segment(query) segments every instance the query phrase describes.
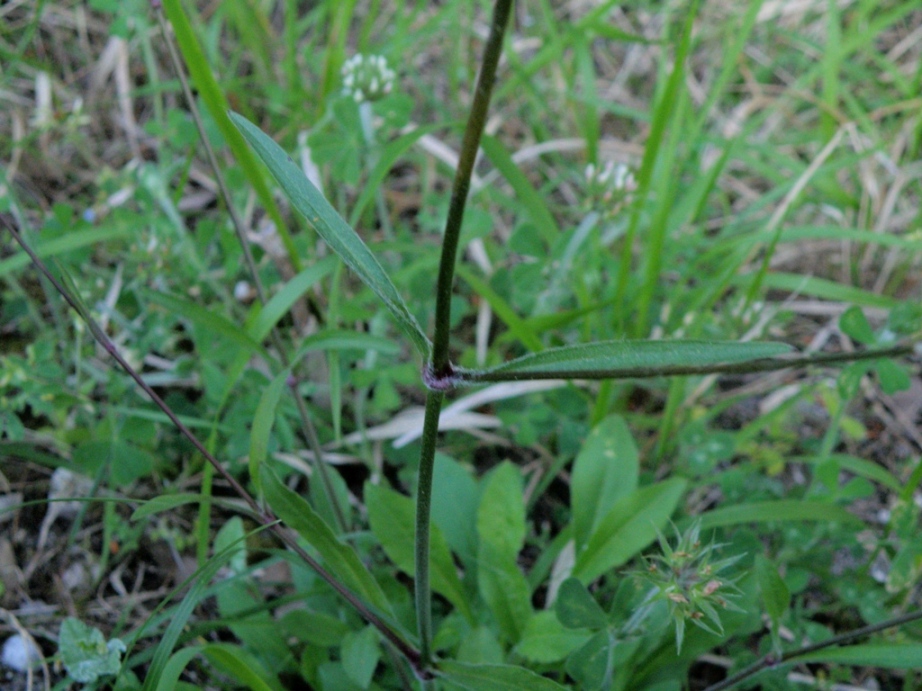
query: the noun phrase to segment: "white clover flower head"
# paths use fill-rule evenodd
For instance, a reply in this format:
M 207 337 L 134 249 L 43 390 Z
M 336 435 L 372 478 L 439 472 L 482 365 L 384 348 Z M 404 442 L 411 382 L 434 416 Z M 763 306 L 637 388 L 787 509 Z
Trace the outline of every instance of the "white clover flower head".
M 389 67 L 384 56 L 356 54 L 345 63 L 342 68 L 343 84 L 343 93 L 358 103 L 377 101 L 391 92 L 397 74 Z

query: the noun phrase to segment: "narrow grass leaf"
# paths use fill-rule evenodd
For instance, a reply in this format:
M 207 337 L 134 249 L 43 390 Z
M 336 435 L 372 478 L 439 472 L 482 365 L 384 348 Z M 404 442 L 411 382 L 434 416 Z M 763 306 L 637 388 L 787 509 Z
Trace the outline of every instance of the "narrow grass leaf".
M 396 343 L 385 338 L 368 333 L 342 330 L 327 330 L 302 339 L 298 350 L 293 359 L 295 363 L 310 352 L 319 351 L 375 351 L 383 354 L 394 355 L 400 352 L 400 348 Z
M 803 295 L 849 303 L 866 307 L 893 308 L 900 302 L 894 298 L 878 294 L 852 286 L 845 285 L 826 279 L 796 274 L 773 272 L 765 275 L 762 284 L 762 288 L 784 290 Z M 733 283 L 743 285 L 749 282 L 749 275 L 741 275 L 734 278 Z
M 472 691 L 521 691 L 526 688 L 530 691 L 564 691 L 566 687 L 560 685 L 525 668 L 508 665 L 474 664 L 450 661 L 444 661 L 439 664 L 439 676 L 446 682 L 453 686 Z
M 519 205 L 535 225 L 547 245 L 552 246 L 559 236 L 559 228 L 550 210 L 541 194 L 537 191 L 500 142 L 494 137 L 484 135 L 481 142 L 481 147 L 487 156 L 513 188 Z
M 727 341 L 637 341 L 611 341 L 549 349 L 542 352 L 524 356 L 485 371 L 489 375 L 509 375 L 510 380 L 518 375 L 549 375 L 563 378 L 596 372 L 611 372 L 615 376 L 629 377 L 649 373 L 656 374 L 659 370 L 672 367 L 702 367 L 737 363 L 776 356 L 790 352 L 791 346 L 780 343 L 750 343 Z
M 299 255 L 262 172 L 240 134 L 233 126 L 228 116 L 228 103 L 218 83 L 182 6 L 180 0 L 163 0 L 164 10 L 174 30 L 176 40 L 198 93 L 257 195 L 275 225 L 288 257 L 296 271 L 301 271 Z
M 272 674 L 255 656 L 246 649 L 238 645 L 223 643 L 213 643 L 202 648 L 202 654 L 219 670 L 238 681 L 253 691 L 284 691 L 284 687 L 280 683 L 276 675 Z
M 233 121 L 275 178 L 294 207 L 322 237 L 378 296 L 390 311 L 403 331 L 408 336 L 422 358 L 428 361 L 431 345 L 383 268 L 361 238 L 339 215 L 278 144 L 247 120 L 238 114 L 230 114 Z
M 314 548 L 321 556 L 326 566 L 360 597 L 368 603 L 389 614 L 390 606 L 382 590 L 352 548 L 339 541 L 333 531 L 314 511 L 308 502 L 284 485 L 274 471 L 267 465 L 263 465 L 260 470 L 266 501 L 276 514 Z
M 840 522 L 850 524 L 861 523 L 860 519 L 839 506 L 827 502 L 792 500 L 779 500 L 777 501 L 756 502 L 720 508 L 707 512 L 700 517 L 702 529 L 706 529 L 751 523 L 764 523 L 798 521 Z
M 533 328 L 524 320 L 520 318 L 506 300 L 493 290 L 487 282 L 479 277 L 461 263 L 456 267 L 456 273 L 482 298 L 488 303 L 498 317 L 507 327 L 510 333 L 516 337 L 527 349 L 534 351 L 543 350 L 543 344 Z
M 116 238 L 127 236 L 133 234 L 133 229 L 125 227 L 108 227 L 76 232 L 45 242 L 39 240 L 34 243 L 34 250 L 40 258 L 47 258 L 64 254 L 70 251 Z M 0 279 L 4 278 L 14 272 L 22 269 L 31 263 L 30 257 L 24 252 L 20 252 L 0 262 Z
M 163 307 L 175 315 L 187 320 L 205 331 L 219 334 L 224 338 L 244 348 L 250 353 L 267 356 L 266 352 L 260 343 L 250 336 L 240 327 L 216 312 L 184 299 L 150 290 L 144 290 L 143 295 L 148 300 Z
M 349 223 L 352 227 L 356 227 L 366 206 L 374 199 L 377 191 L 398 159 L 415 143 L 422 137 L 440 128 L 439 123 L 425 126 L 418 127 L 412 131 L 401 136 L 385 145 L 381 150 L 378 162 L 365 180 L 362 191 L 355 203 L 349 217 Z
M 278 322 L 304 294 L 311 287 L 332 271 L 338 261 L 332 255 L 305 269 L 284 284 L 281 290 L 270 299 L 259 309 L 253 312 L 247 320 L 246 331 L 256 341 L 263 341 L 272 329 Z
M 364 496 L 372 532 L 379 541 L 386 554 L 400 570 L 415 578 L 414 536 L 415 530 L 415 508 L 412 500 L 382 486 L 365 483 Z M 443 596 L 456 607 L 469 622 L 473 623 L 473 616 L 447 543 L 439 528 L 432 523 L 430 542 L 430 577 L 432 589 Z
M 129 520 L 134 521 L 142 520 L 159 513 L 192 503 L 199 503 L 206 500 L 217 504 L 222 504 L 229 508 L 236 507 L 232 502 L 224 502 L 219 498 L 214 498 L 203 494 L 189 493 L 174 494 L 157 496 L 145 502 L 132 513 Z
M 584 549 L 578 554 L 572 575 L 586 584 L 610 570 L 625 563 L 654 541 L 658 531 L 663 528 L 677 507 L 686 487 L 686 481 L 678 478 L 672 478 L 641 489 L 617 501 L 598 524 Z
M 834 663 L 848 665 L 895 669 L 918 670 L 922 659 L 922 644 L 866 644 L 827 649 L 808 654 L 797 658 L 797 663 L 806 662 Z
M 146 675 L 142 691 L 151 691 L 162 688 L 161 679 L 173 650 L 193 611 L 203 597 L 211 581 L 223 565 L 237 553 L 238 549 L 236 545 L 213 556 L 181 586 L 185 587 L 189 581 L 195 581 L 182 600 L 173 610 L 168 625 L 161 636 Z M 144 627 L 135 635 L 140 636 Z
M 261 495 L 261 482 L 259 469 L 266 459 L 271 432 L 275 419 L 276 410 L 290 372 L 287 368 L 277 375 L 263 391 L 253 418 L 250 439 L 248 466 L 249 473 L 257 491 L 257 495 Z

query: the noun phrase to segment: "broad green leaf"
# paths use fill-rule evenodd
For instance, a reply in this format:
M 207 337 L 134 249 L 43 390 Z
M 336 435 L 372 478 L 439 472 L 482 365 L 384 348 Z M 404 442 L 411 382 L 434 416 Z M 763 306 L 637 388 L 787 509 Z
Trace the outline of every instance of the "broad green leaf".
M 618 500 L 597 526 L 584 549 L 578 554 L 572 575 L 586 584 L 611 569 L 623 564 L 636 555 L 656 538 L 658 530 L 663 528 L 678 505 L 686 486 L 685 479 L 671 478 L 662 482 L 646 487 Z
M 290 373 L 287 368 L 281 372 L 264 388 L 254 415 L 251 431 L 250 440 L 248 468 L 250 476 L 257 489 L 257 494 L 261 494 L 259 469 L 266 459 L 271 432 L 275 419 L 276 409 Z
M 463 560 L 468 568 L 476 568 L 477 537 L 475 519 L 480 498 L 478 485 L 468 470 L 455 460 L 441 453 L 437 453 L 435 459 L 432 493 L 432 522 L 438 526 L 452 550 Z
M 798 657 L 796 662 L 815 662 L 898 669 L 915 670 L 919 668 L 922 657 L 922 644 L 866 644 L 826 649 Z
M 757 578 L 765 609 L 771 619 L 777 624 L 789 606 L 790 600 L 790 592 L 784 581 L 779 574 L 775 565 L 761 555 L 757 555 L 755 562 Z
M 322 648 L 338 646 L 342 643 L 343 638 L 351 630 L 348 624 L 330 614 L 299 608 L 290 611 L 281 617 L 279 623 L 286 635 L 296 639 Z
M 638 484 L 639 465 L 638 451 L 628 426 L 620 416 L 612 415 L 595 426 L 586 439 L 574 463 L 571 478 L 571 496 L 572 520 L 577 549 L 585 545 L 593 529 L 604 515 L 617 500 L 635 491 Z
M 61 659 L 69 676 L 74 680 L 81 683 L 95 683 L 99 677 L 117 674 L 120 668 L 122 653 L 126 651 L 126 646 L 118 637 L 107 641 L 99 629 L 87 625 L 78 619 L 68 616 L 60 625 L 58 646 Z
M 423 359 L 428 361 L 431 345 L 381 265 L 359 236 L 339 215 L 278 144 L 242 116 L 232 113 L 232 120 L 271 172 L 294 207 L 322 237 L 378 296 L 388 308 L 403 331 L 410 339 Z
M 224 338 L 244 348 L 249 352 L 259 354 L 266 357 L 267 355 L 260 342 L 249 336 L 243 328 L 217 313 L 200 305 L 181 298 L 151 290 L 144 290 L 143 294 L 145 298 L 165 308 L 175 315 L 188 320 L 194 326 L 203 330 L 219 334 Z
M 705 529 L 750 523 L 762 523 L 782 521 L 805 521 L 840 522 L 852 524 L 861 523 L 860 519 L 839 506 L 826 502 L 803 500 L 780 500 L 776 501 L 755 502 L 719 508 L 708 512 L 700 516 L 701 528 Z
M 506 461 L 494 469 L 486 479 L 477 516 L 477 528 L 480 544 L 490 544 L 498 555 L 514 561 L 523 546 L 526 532 L 525 515 L 521 474 L 513 464 Z
M 597 629 L 605 627 L 608 623 L 608 617 L 578 578 L 569 578 L 561 584 L 554 606 L 554 610 L 561 624 L 569 629 Z
M 477 665 L 451 661 L 439 662 L 439 677 L 451 685 L 472 691 L 566 691 L 564 687 L 525 668 L 508 665 L 481 664 Z
M 552 377 L 589 377 L 602 372 L 611 377 L 652 376 L 668 369 L 687 368 L 691 371 L 708 366 L 737 363 L 776 356 L 790 352 L 791 347 L 781 343 L 751 343 L 727 341 L 612 341 L 556 348 L 524 356 L 485 371 L 492 378 L 500 374 L 509 379 L 515 379 L 519 375 L 548 375 Z
M 889 359 L 882 359 L 875 361 L 874 366 L 878 376 L 881 388 L 886 394 L 891 395 L 900 391 L 907 391 L 911 386 L 911 378 L 909 373 L 905 367 Z
M 538 612 L 528 621 L 521 639 L 515 648 L 515 652 L 531 662 L 547 664 L 557 662 L 564 659 L 575 650 L 584 645 L 593 634 L 586 630 L 575 630 L 563 626 L 553 612 L 549 611 Z
M 247 320 L 246 331 L 255 341 L 261 342 L 266 338 L 273 327 L 312 286 L 326 276 L 337 264 L 335 257 L 330 256 L 305 269 L 285 283 L 285 285 L 262 306 L 256 306 Z
M 383 486 L 365 483 L 364 496 L 372 531 L 389 557 L 399 569 L 411 576 L 415 576 L 414 538 L 415 534 L 415 510 L 413 501 Z M 432 523 L 430 534 L 430 580 L 432 589 L 442 595 L 458 609 L 469 622 L 474 620 L 448 546 L 439 528 Z
M 860 307 L 852 306 L 845 311 L 839 318 L 839 328 L 847 335 L 851 338 L 861 343 L 866 345 L 875 343 L 876 339 L 872 329 L 863 312 Z
M 516 643 L 520 638 L 528 619 L 532 615 L 530 587 L 517 564 L 517 556 L 523 545 L 525 534 L 525 511 L 520 473 L 511 463 L 505 462 L 492 472 L 486 480 L 477 517 L 477 528 L 479 541 L 477 574 L 480 593 L 496 618 L 503 636 L 509 643 Z
M 612 634 L 607 630 L 602 630 L 591 637 L 584 645 L 569 656 L 566 663 L 566 670 L 573 678 L 581 682 L 581 688 L 592 689 L 602 689 L 610 686 L 613 672 L 612 658 L 613 654 L 613 645 Z
M 503 647 L 497 638 L 497 632 L 491 627 L 484 625 L 480 625 L 470 631 L 463 639 L 454 658 L 458 662 L 477 664 L 502 664 L 506 657 Z
M 381 652 L 378 640 L 378 635 L 372 627 L 368 626 L 358 632 L 350 632 L 344 637 L 341 648 L 341 656 L 343 667 L 348 677 L 361 688 L 368 688 L 379 660 Z
M 340 542 L 335 534 L 304 499 L 286 487 L 271 468 L 264 464 L 260 470 L 266 502 L 283 521 L 319 552 L 326 566 L 356 594 L 368 603 L 389 614 L 390 606 L 382 590 L 351 547 Z

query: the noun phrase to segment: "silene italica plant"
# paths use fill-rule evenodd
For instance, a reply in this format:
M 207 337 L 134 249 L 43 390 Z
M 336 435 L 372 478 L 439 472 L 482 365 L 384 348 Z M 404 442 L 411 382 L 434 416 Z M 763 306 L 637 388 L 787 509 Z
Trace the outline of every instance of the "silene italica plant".
M 352 524 L 302 398 L 300 359 L 319 343 L 307 342 L 291 354 L 269 321 L 248 329 L 243 343 L 264 355 L 262 341 L 273 341 L 271 377 L 256 409 L 248 464 L 249 488 L 220 461 L 132 366 L 93 317 L 66 276 L 56 275 L 12 226 L 11 232 L 47 279 L 86 322 L 94 337 L 210 464 L 206 478 L 218 474 L 244 501 L 246 514 L 350 605 L 365 624 L 349 626 L 335 616 L 322 620 L 340 633 L 325 638 L 313 630 L 304 635 L 341 647 L 341 656 L 354 662 L 346 681 L 368 689 L 383 647 L 403 688 L 562 689 L 567 677 L 555 663 L 568 658 L 578 667 L 606 661 L 601 674 L 581 675 L 610 684 L 617 678 L 632 689 L 631 672 L 656 663 L 664 642 L 651 633 L 648 650 L 638 648 L 643 621 L 664 603 L 675 630 L 675 651 L 682 654 L 688 621 L 719 640 L 725 632 L 722 612 L 743 612 L 741 575 L 726 575 L 744 554 L 717 558 L 718 545 L 702 540 L 700 522 L 678 533 L 673 545 L 660 532 L 678 506 L 688 483 L 675 477 L 641 487 L 637 450 L 622 421 L 615 415 L 608 426 L 595 426 L 574 466 L 573 523 L 541 565 L 564 589 L 574 627 L 564 630 L 552 611 L 534 612 L 534 596 L 542 583 L 528 583 L 517 562 L 525 541 L 525 499 L 520 475 L 507 463 L 500 464 L 465 501 L 473 496 L 473 553 L 461 557 L 470 580 L 462 584 L 453 552 L 467 537 L 450 536 L 431 521 L 440 415 L 446 397 L 464 388 L 500 383 L 553 380 L 612 380 L 770 370 L 836 362 L 905 356 L 913 351 L 912 341 L 843 356 L 793 356 L 785 343 L 706 340 L 614 340 L 544 347 L 486 369 L 463 368 L 451 360 L 451 308 L 463 219 L 513 1 L 496 0 L 453 181 L 434 287 L 435 304 L 431 341 L 371 249 L 276 142 L 240 114 L 228 113 L 212 76 L 195 60 L 197 45 L 178 1 L 163 2 L 200 93 L 210 95 L 210 113 L 239 157 L 257 155 L 298 214 L 378 298 L 413 349 L 426 399 L 413 501 L 375 484 L 365 488 L 373 535 L 396 567 L 412 578 L 413 615 L 403 612 L 394 578 L 377 579 L 349 540 Z M 182 658 L 173 653 L 186 620 L 210 580 L 242 549 L 247 537 L 240 527 L 221 536 L 221 549 L 203 562 L 176 618 L 167 623 L 149 666 L 144 688 L 159 688 L 197 652 L 237 680 L 265 676 L 269 688 L 282 687 L 270 668 L 240 648 L 200 641 Z M 324 512 L 291 489 L 267 460 L 267 446 L 276 408 L 287 390 L 296 404 L 326 508 Z M 658 536 L 660 549 L 633 578 L 644 592 L 626 626 L 609 626 L 612 615 L 586 605 L 603 635 L 590 638 L 573 612 L 586 604 L 587 586 L 635 557 Z M 649 190 L 653 164 L 647 160 L 636 174 L 615 164 L 586 169 L 586 185 L 599 204 L 633 214 L 623 233 L 625 245 L 617 295 L 623 298 L 640 211 L 629 211 Z M 343 92 L 360 107 L 367 144 L 376 143 L 371 105 L 391 92 L 396 76 L 381 56 L 355 55 L 342 67 Z M 74 678 L 86 679 L 111 672 L 120 661 L 121 642 L 88 629 L 61 637 L 92 655 L 70 668 Z M 433 617 L 433 590 L 451 607 L 437 633 Z M 274 308 L 248 258 L 264 314 Z M 478 634 L 467 647 L 446 644 L 462 630 Z M 316 681 L 317 667 L 306 650 L 300 664 L 304 674 Z M 290 249 L 290 235 L 279 223 L 280 241 Z M 203 502 L 207 514 L 210 499 L 204 494 L 187 500 Z M 337 338 L 368 344 L 356 336 L 333 334 Z M 294 252 L 290 255 L 297 271 L 305 270 Z M 139 510 L 140 518 L 159 509 L 153 506 Z M 632 306 L 620 306 L 622 323 Z M 438 651 L 459 650 L 457 659 Z

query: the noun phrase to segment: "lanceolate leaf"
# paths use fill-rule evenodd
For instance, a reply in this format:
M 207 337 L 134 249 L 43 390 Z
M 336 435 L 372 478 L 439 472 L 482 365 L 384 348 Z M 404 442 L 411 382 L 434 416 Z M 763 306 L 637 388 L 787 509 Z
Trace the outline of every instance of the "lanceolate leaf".
M 742 504 L 715 509 L 706 513 L 701 516 L 701 528 L 706 529 L 746 523 L 762 523 L 782 521 L 836 521 L 846 523 L 860 523 L 860 519 L 843 508 L 827 502 L 795 500 L 780 500 Z
M 383 268 L 361 238 L 339 215 L 278 144 L 242 116 L 232 113 L 232 120 L 276 179 L 293 206 L 376 294 L 393 314 L 401 328 L 410 339 L 423 359 L 428 361 L 431 345 Z
M 611 341 L 557 348 L 527 355 L 482 372 L 460 373 L 463 378 L 470 381 L 482 381 L 548 378 L 626 378 L 634 376 L 653 376 L 660 374 L 694 373 L 707 367 L 737 363 L 777 356 L 790 352 L 791 347 L 782 343 L 752 343 L 728 341 L 658 341 L 633 340 L 629 341 Z
M 508 665 L 470 664 L 458 662 L 447 661 L 440 663 L 441 677 L 454 688 L 468 689 L 472 691 L 521 691 L 525 688 L 529 691 L 561 691 L 565 688 L 550 679 L 541 676 L 525 668 Z

